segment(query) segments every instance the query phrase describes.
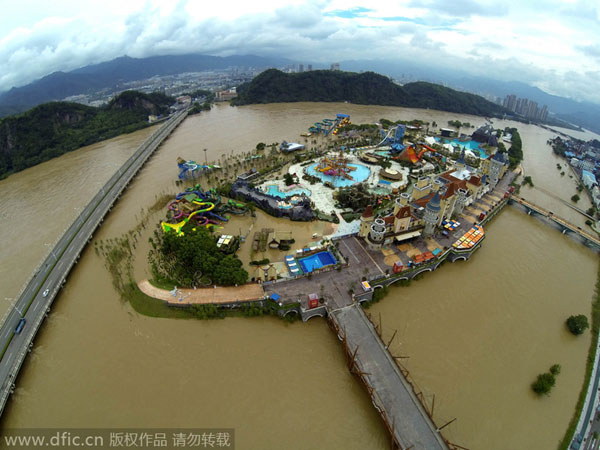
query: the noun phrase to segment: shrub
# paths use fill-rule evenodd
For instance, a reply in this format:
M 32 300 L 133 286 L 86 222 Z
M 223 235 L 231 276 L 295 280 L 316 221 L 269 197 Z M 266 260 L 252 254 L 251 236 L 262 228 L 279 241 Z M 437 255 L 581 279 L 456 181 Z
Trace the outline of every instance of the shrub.
M 566 324 L 570 332 L 575 335 L 581 335 L 589 326 L 588 318 L 584 315 L 578 315 L 576 316 L 571 316 L 567 319 Z
M 535 393 L 539 395 L 549 395 L 556 381 L 555 377 L 552 373 L 548 373 L 538 374 L 536 381 L 532 384 L 532 388 Z
M 551 374 L 555 376 L 559 375 L 561 371 L 561 367 L 560 364 L 555 364 L 551 366 L 549 370 Z

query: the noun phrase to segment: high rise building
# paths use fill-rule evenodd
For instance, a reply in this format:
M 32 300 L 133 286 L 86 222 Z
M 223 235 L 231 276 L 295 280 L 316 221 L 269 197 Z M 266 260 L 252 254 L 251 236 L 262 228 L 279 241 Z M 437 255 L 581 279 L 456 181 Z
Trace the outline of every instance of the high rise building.
M 517 103 L 517 99 L 516 95 L 512 94 L 514 95 L 507 95 L 504 101 L 503 106 L 510 110 L 511 111 L 515 112 L 516 110 Z
M 299 64 L 298 72 L 303 72 L 304 70 L 304 66 L 303 64 Z
M 330 70 L 335 71 L 333 70 L 338 70 L 339 72 L 340 68 L 340 64 L 338 63 L 332 63 L 330 67 Z
M 307 71 L 312 71 L 312 64 L 308 64 L 307 67 Z
M 530 119 L 534 119 L 534 120 L 538 118 L 538 109 L 537 102 L 531 101 L 529 101 L 527 106 L 527 110 L 525 114 L 526 117 Z
M 548 114 L 548 109 L 546 104 L 540 109 L 538 106 L 537 102 L 524 98 L 518 98 L 513 94 L 506 96 L 502 104 L 506 108 L 529 119 L 543 121 L 547 120 Z

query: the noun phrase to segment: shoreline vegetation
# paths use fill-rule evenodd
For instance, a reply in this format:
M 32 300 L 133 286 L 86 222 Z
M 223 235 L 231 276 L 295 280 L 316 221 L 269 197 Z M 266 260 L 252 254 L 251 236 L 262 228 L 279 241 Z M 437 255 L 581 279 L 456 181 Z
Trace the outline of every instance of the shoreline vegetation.
M 595 355 L 598 344 L 598 336 L 600 329 L 600 264 L 599 262 L 594 297 L 591 307 L 591 328 L 590 326 L 591 338 L 586 363 L 585 375 L 576 405 L 575 410 L 563 437 L 558 446 L 558 450 L 567 450 L 572 440 L 581 415 L 591 379 L 595 360 Z
M 279 309 L 287 309 L 289 305 L 279 306 L 275 301 L 269 301 L 262 305 L 256 302 L 249 302 L 233 310 L 220 308 L 216 305 L 208 304 L 191 305 L 185 308 L 172 307 L 162 300 L 151 297 L 143 293 L 138 287 L 133 275 L 133 268 L 134 252 L 144 229 L 148 226 L 150 218 L 153 214 L 163 209 L 172 198 L 170 194 L 162 192 L 155 197 L 155 202 L 147 210 L 142 209 L 140 221 L 135 227 L 119 237 L 94 242 L 94 249 L 96 254 L 104 259 L 105 266 L 111 277 L 112 284 L 123 302 L 127 302 L 138 313 L 149 317 L 160 318 L 189 319 L 222 319 L 226 317 L 248 317 L 279 316 Z M 158 280 L 150 280 L 151 284 L 164 289 L 172 289 L 175 283 L 162 278 Z M 297 315 L 287 315 L 281 319 L 289 323 L 297 320 Z
M 0 180 L 10 175 L 82 147 L 124 134 L 130 133 L 152 125 L 148 120 L 149 115 L 167 115 L 174 101 L 171 97 L 158 93 L 147 94 L 135 91 L 124 91 L 103 107 L 92 107 L 81 104 L 66 102 L 53 102 L 40 105 L 21 114 L 7 117 L 0 120 Z

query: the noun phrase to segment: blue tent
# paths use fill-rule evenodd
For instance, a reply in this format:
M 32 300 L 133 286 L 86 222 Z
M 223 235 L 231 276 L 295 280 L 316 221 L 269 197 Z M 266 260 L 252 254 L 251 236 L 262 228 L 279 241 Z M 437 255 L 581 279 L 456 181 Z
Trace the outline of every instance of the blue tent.
M 276 294 L 277 293 L 273 293 L 270 295 L 270 299 L 275 300 L 273 301 L 277 301 L 281 298 L 280 295 Z

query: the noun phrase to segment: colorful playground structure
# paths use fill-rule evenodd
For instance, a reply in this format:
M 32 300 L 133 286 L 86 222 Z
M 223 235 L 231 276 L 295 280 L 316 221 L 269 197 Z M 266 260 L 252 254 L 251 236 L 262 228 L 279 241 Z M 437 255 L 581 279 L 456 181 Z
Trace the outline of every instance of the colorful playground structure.
M 414 164 L 421 160 L 424 153 L 429 151 L 437 154 L 436 150 L 427 145 L 423 142 L 406 146 L 402 143 L 405 131 L 405 125 L 398 125 L 391 127 L 386 131 L 382 129 L 381 131 L 382 139 L 375 147 L 390 146 L 389 154 L 394 160 L 401 161 L 405 161 Z M 420 146 L 420 151 L 417 151 Z
M 417 154 L 417 145 L 411 145 L 407 147 L 400 153 L 392 157 L 392 159 L 402 161 L 408 161 L 414 164 L 419 161 L 420 161 L 425 152 L 429 151 L 437 154 L 436 150 L 423 143 L 416 144 L 422 148 Z
M 326 136 L 330 134 L 336 135 L 340 127 L 345 125 L 350 124 L 350 116 L 346 114 L 340 114 L 337 114 L 335 119 L 324 119 L 320 122 L 316 122 L 314 125 L 309 128 L 309 133 L 322 133 Z
M 405 125 L 397 125 L 390 128 L 387 132 L 382 129 L 380 130 L 382 139 L 375 147 L 386 146 L 390 146 L 390 154 L 397 154 L 402 152 L 405 148 L 402 142 L 405 131 Z
M 356 167 L 350 166 L 347 159 L 343 156 L 343 152 L 340 151 L 339 155 L 335 155 L 330 157 L 326 156 L 321 159 L 315 168 L 315 170 L 324 173 L 325 175 L 337 177 L 343 177 L 353 181 L 353 177 L 348 173 L 357 169 Z
M 226 203 L 222 203 L 220 195 L 213 189 L 203 193 L 199 184 L 176 195 L 175 199 L 169 203 L 167 207 L 170 212 L 170 218 L 166 221 L 161 222 L 161 226 L 164 232 L 171 231 L 175 231 L 179 236 L 183 235 L 182 228 L 191 220 L 198 226 L 215 226 L 230 219 L 224 213 L 239 214 L 245 214 L 248 210 L 246 206 L 231 199 Z
M 182 158 L 178 156 L 177 163 L 180 170 L 178 177 L 181 180 L 192 178 L 195 178 L 201 171 L 203 172 L 221 168 L 216 165 L 203 165 L 191 160 L 186 161 Z

